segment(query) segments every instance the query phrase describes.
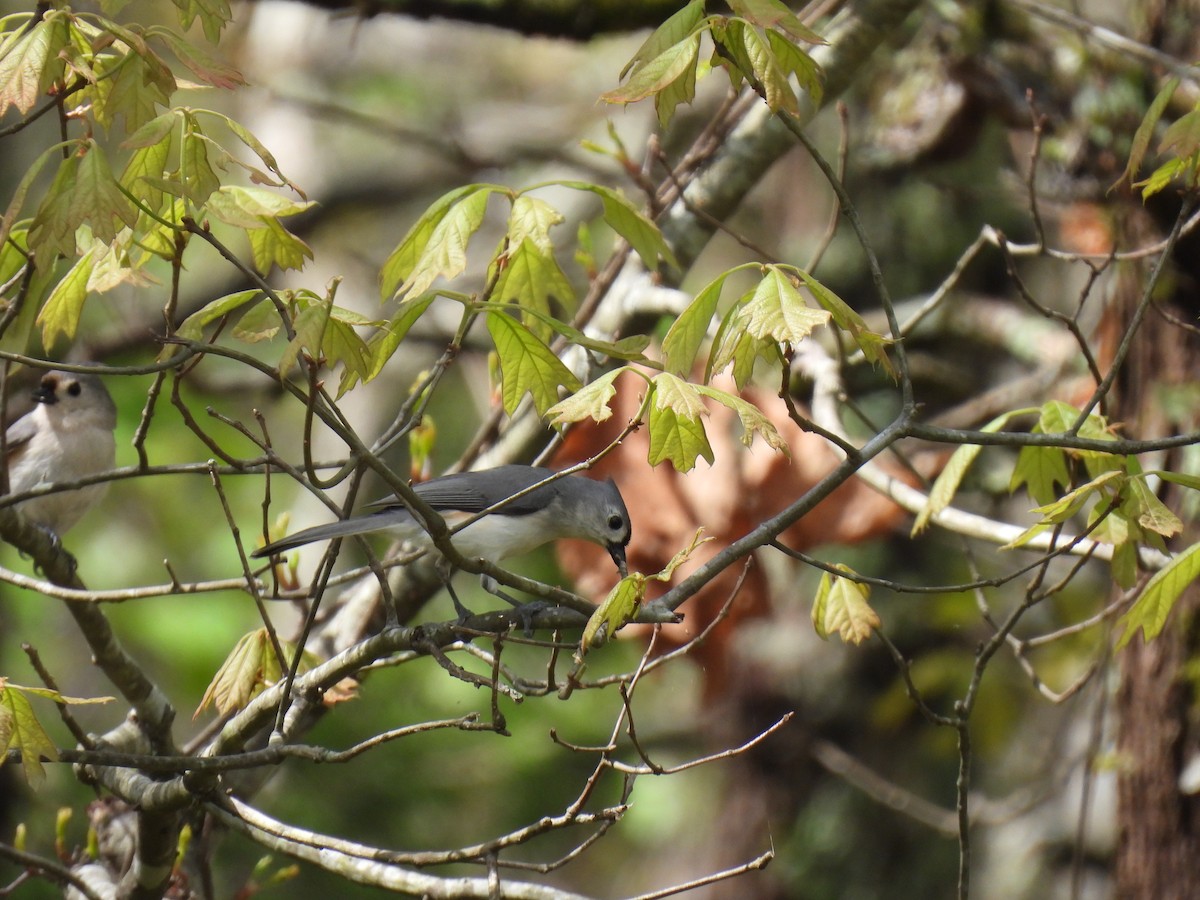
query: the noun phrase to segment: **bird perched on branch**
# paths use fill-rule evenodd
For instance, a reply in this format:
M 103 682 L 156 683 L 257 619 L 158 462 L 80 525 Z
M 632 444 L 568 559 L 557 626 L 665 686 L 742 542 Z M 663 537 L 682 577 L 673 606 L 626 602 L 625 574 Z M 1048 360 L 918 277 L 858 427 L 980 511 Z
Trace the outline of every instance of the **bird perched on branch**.
M 631 520 L 616 484 L 610 480 L 602 482 L 578 475 L 567 475 L 548 482 L 556 473 L 551 469 L 521 465 L 508 465 L 486 470 L 458 473 L 437 478 L 412 486 L 417 496 L 443 517 L 450 528 L 476 515 L 480 517 L 453 534 L 450 541 L 465 558 L 481 558 L 497 563 L 560 539 L 577 538 L 599 544 L 607 550 L 623 577 L 627 572 L 625 549 L 631 538 Z M 437 551 L 426 531 L 401 502 L 390 500 L 375 504 L 374 512 L 303 530 L 254 551 L 253 557 L 271 556 L 311 542 L 385 531 L 420 548 Z M 485 588 L 518 608 L 522 604 L 498 590 L 493 580 L 484 577 Z M 469 615 L 450 591 L 461 618 Z
M 116 407 L 106 387 L 96 375 L 50 370 L 42 376 L 39 386 L 33 393 L 34 408 L 9 426 L 4 435 L 4 457 L 10 494 L 18 494 L 43 485 L 68 483 L 112 469 L 115 462 Z M 23 518 L 59 537 L 76 523 L 103 496 L 107 484 L 92 484 L 68 490 L 46 494 L 20 502 L 16 508 Z

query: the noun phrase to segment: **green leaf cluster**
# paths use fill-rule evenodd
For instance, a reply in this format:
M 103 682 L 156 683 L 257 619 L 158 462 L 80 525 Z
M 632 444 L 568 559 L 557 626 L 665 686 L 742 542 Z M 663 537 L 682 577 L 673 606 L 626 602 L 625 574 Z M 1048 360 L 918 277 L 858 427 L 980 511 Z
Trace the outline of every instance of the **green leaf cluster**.
M 307 246 L 283 227 L 280 220 L 309 206 L 263 188 L 229 184 L 226 173 L 239 168 L 254 185 L 294 188 L 264 145 L 242 125 L 219 113 L 169 105 L 179 85 L 166 59 L 169 54 L 203 85 L 227 90 L 243 83 L 239 72 L 167 26 L 124 25 L 111 18 L 124 4 L 102 3 L 103 14 L 77 14 L 64 5 L 4 18 L 0 35 L 0 116 L 12 109 L 32 120 L 39 100 L 64 102 L 68 121 L 84 123 L 84 136 L 48 147 L 22 177 L 0 220 L 0 271 L 15 273 L 30 265 L 38 274 L 27 284 L 6 278 L 5 301 L 21 300 L 22 308 L 34 310 L 45 346 L 75 335 L 87 297 L 121 285 L 153 283 L 148 267 L 156 257 L 180 261 L 188 243 L 186 219 L 207 223 L 210 217 L 247 236 L 256 267 L 265 274 L 274 266 L 297 269 L 312 254 Z M 199 21 L 210 40 L 217 40 L 231 12 L 225 0 L 181 0 L 176 4 L 182 28 Z M 59 160 L 49 187 L 34 203 L 29 194 L 43 168 L 56 156 Z M 229 137 L 258 157 L 259 164 L 247 164 L 225 145 Z M 13 335 L 12 349 L 23 351 L 32 316 Z M 102 140 L 97 134 L 119 129 L 129 134 L 118 147 Z
M 762 278 L 731 305 L 721 311 L 722 290 L 730 276 L 739 271 L 756 267 L 752 263 L 724 272 L 702 289 L 671 326 L 663 342 L 666 370 L 681 375 L 694 370 L 715 317 L 721 316 L 704 364 L 703 380 L 706 384 L 716 374 L 730 367 L 738 387 L 744 387 L 749 381 L 758 358 L 775 360 L 810 336 L 815 329 L 830 322 L 847 334 L 871 361 L 881 365 L 890 373 L 895 373 L 886 355 L 887 339 L 870 331 L 862 317 L 810 274 L 794 266 L 771 265 L 762 268 Z M 819 308 L 810 307 L 800 287 L 805 288 Z
M 112 702 L 112 697 L 84 698 L 68 697 L 54 690 L 15 685 L 0 676 L 0 766 L 4 763 L 8 750 L 19 750 L 26 779 L 33 786 L 39 785 L 46 779 L 42 760 L 57 761 L 59 757 L 54 743 L 38 719 L 29 700 L 29 696 L 38 696 L 62 705 L 90 704 Z
M 1180 78 L 1169 78 L 1154 99 L 1135 133 L 1126 167 L 1118 181 L 1128 180 L 1135 187 L 1141 187 L 1144 200 L 1174 184 L 1190 191 L 1196 188 L 1200 174 L 1200 101 L 1189 111 L 1165 128 L 1157 147 L 1157 154 L 1166 157 L 1150 175 L 1139 181 L 1133 181 L 1139 171 L 1164 113 L 1180 86 Z
M 1083 516 L 1091 539 L 1113 546 L 1111 569 L 1114 582 L 1127 588 L 1137 580 L 1139 548 L 1147 547 L 1166 553 L 1165 540 L 1181 532 L 1183 523 L 1155 494 L 1150 479 L 1163 479 L 1200 491 L 1200 479 L 1161 471 L 1143 472 L 1135 457 L 1115 453 L 1053 446 L 1025 446 L 1020 449 L 1010 481 L 1010 490 L 1025 489 L 1034 502 L 1038 520 L 1007 545 L 1018 548 L 1046 530 Z M 1172 603 L 1196 574 L 1189 575 L 1182 587 L 1178 580 L 1191 572 L 1190 548 L 1154 577 L 1135 606 L 1122 621 L 1126 622 L 1125 641 L 1140 626 L 1148 638 L 1159 632 Z M 999 432 L 1015 417 L 1038 414 L 1033 433 L 1057 435 L 1073 433 L 1095 441 L 1114 441 L 1111 427 L 1104 417 L 1094 412 L 1083 418 L 1080 409 L 1056 399 L 1036 409 L 1019 409 L 997 417 L 980 430 L 989 433 Z M 928 501 L 914 523 L 913 534 L 921 532 L 933 518 L 953 501 L 969 468 L 983 447 L 964 444 L 955 451 L 931 488 Z
M 625 84 L 601 96 L 605 102 L 627 105 L 653 96 L 659 121 L 665 128 L 678 106 L 694 100 L 697 79 L 715 67 L 724 68 L 735 89 L 748 79 L 762 95 L 772 110 L 799 113 L 799 96 L 808 96 L 814 105 L 819 105 L 823 90 L 823 76 L 819 66 L 799 44 L 819 44 L 825 41 L 801 22 L 781 0 L 730 0 L 731 15 L 706 15 L 704 0 L 692 0 L 652 33 L 621 72 Z M 701 39 L 706 34 L 714 47 L 710 61 L 701 61 Z M 799 94 L 789 80 L 794 76 L 799 86 Z

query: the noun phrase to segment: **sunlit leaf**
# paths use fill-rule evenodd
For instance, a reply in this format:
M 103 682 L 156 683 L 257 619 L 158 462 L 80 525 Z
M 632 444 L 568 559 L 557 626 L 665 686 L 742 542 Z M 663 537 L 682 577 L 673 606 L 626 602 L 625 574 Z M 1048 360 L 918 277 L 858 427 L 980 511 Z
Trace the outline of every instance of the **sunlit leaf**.
M 1154 575 L 1131 608 L 1117 620 L 1117 625 L 1123 629 L 1115 649 L 1121 650 L 1130 641 L 1137 630 L 1141 628 L 1145 642 L 1153 640 L 1162 630 L 1172 609 L 1184 590 L 1200 576 L 1200 543 L 1191 546 L 1174 557 L 1169 564 Z
M 502 313 L 490 313 L 487 319 L 487 325 L 499 356 L 503 379 L 503 407 L 509 415 L 513 414 L 525 393 L 531 393 L 537 413 L 542 417 L 558 400 L 558 389 L 563 386 L 572 393 L 582 388 L 579 380 L 546 345 L 512 316 Z
M 95 262 L 95 246 L 84 254 L 70 269 L 54 289 L 39 313 L 36 322 L 42 329 L 42 340 L 47 347 L 54 345 L 60 336 L 69 339 L 74 337 L 88 292 L 87 288 Z
M 948 507 L 956 494 L 966 473 L 982 449 L 982 445 L 963 444 L 956 449 L 935 481 L 931 489 L 926 503 L 917 516 L 911 530 L 911 537 L 922 533 L 930 520 Z M 997 417 L 983 426 L 980 430 L 986 433 L 994 433 L 1002 429 L 1014 414 L 1010 412 Z
M 802 23 L 795 13 L 780 0 L 730 0 L 729 5 L 734 14 L 744 18 L 765 29 L 778 29 L 797 39 L 816 44 L 824 44 L 826 41 Z
M 666 19 L 645 41 L 620 73 L 620 78 L 624 79 L 629 72 L 638 70 L 657 58 L 669 48 L 679 43 L 696 30 L 705 18 L 705 0 L 692 0 L 689 3 Z
M 451 205 L 432 228 L 409 274 L 399 290 L 400 295 L 413 296 L 424 292 L 439 278 L 452 279 L 466 269 L 466 251 L 469 240 L 482 224 L 489 196 L 494 190 L 487 186 L 475 185 L 473 190 Z
M 742 398 L 721 390 L 709 386 L 693 385 L 697 392 L 718 402 L 732 410 L 738 415 L 743 431 L 741 439 L 744 445 L 750 446 L 755 436 L 759 435 L 769 447 L 788 456 L 792 455 L 790 449 L 772 422 L 758 407 Z
M 650 435 L 649 461 L 652 466 L 668 459 L 679 472 L 691 471 L 698 457 L 702 457 L 711 464 L 715 458 L 702 421 L 706 411 L 699 394 L 694 387 L 668 373 L 662 373 L 654 378 L 654 399 L 650 406 L 648 428 Z
M 250 229 L 246 233 L 249 239 L 256 269 L 263 274 L 268 274 L 273 264 L 284 270 L 303 268 L 306 259 L 313 259 L 313 253 L 310 247 L 302 240 L 288 231 L 274 218 L 263 219 L 263 227 Z
M 598 606 L 586 625 L 575 658 L 580 662 L 588 650 L 600 646 L 636 616 L 645 597 L 646 577 L 635 572 L 621 579 Z
M 847 643 L 860 644 L 867 640 L 882 623 L 868 602 L 870 591 L 869 586 L 841 576 L 833 576 L 827 571 L 822 576 L 812 611 L 812 622 L 817 633 L 823 640 L 836 633 Z M 853 574 L 847 566 L 838 565 L 838 569 Z
M 23 693 L 0 679 L 0 763 L 9 749 L 20 750 L 26 781 L 36 788 L 45 780 L 45 773 L 42 758 L 52 761 L 59 759 L 56 747 L 37 718 L 28 699 Z
M 627 367 L 622 367 L 605 373 L 573 394 L 550 407 L 546 413 L 550 425 L 556 427 L 588 419 L 598 422 L 606 421 L 613 414 L 609 404 L 616 392 L 613 382 Z
M 203 336 L 203 330 L 207 325 L 228 314 L 235 311 L 256 298 L 262 296 L 262 292 L 256 289 L 251 289 L 230 294 L 212 301 L 185 319 L 176 331 L 178 338 L 190 341 L 199 341 Z
M 698 352 L 706 337 L 713 318 L 717 311 L 722 289 L 729 272 L 724 272 L 703 288 L 672 324 L 668 330 L 662 345 L 666 370 L 679 375 L 686 375 L 693 369 Z
M 265 675 L 268 655 L 275 655 L 266 629 L 260 628 L 241 637 L 220 667 L 207 688 L 193 718 L 211 706 L 215 706 L 218 714 L 227 715 L 244 708 L 255 695 L 268 685 Z
M 510 246 L 517 246 L 527 239 L 539 250 L 548 255 L 552 255 L 554 249 L 549 234 L 551 228 L 565 221 L 564 216 L 554 207 L 542 200 L 527 194 L 520 194 L 513 202 L 508 223 L 507 234 Z
M 672 265 L 677 265 L 675 258 L 657 226 L 643 214 L 620 192 L 610 188 L 581 181 L 561 181 L 563 186 L 596 194 L 602 199 L 604 220 L 614 231 L 627 241 L 638 254 L 647 268 L 657 271 L 660 257 Z
M 403 301 L 393 318 L 379 329 L 367 342 L 370 364 L 361 379 L 365 383 L 376 377 L 401 344 L 409 331 L 438 295 L 429 293 Z M 343 374 L 338 393 L 340 397 L 360 380 L 358 373 L 347 369 Z
M 186 39 L 170 30 L 160 28 L 153 31 L 155 36 L 165 41 L 182 64 L 203 82 L 218 88 L 229 90 L 245 84 L 245 80 L 237 69 L 207 51 L 203 45 L 198 42 Z
M 575 291 L 552 255 L 539 248 L 531 238 L 526 238 L 509 253 L 507 261 L 496 282 L 492 298 L 498 303 L 517 303 L 527 312 L 531 311 L 548 315 L 553 301 L 565 309 L 572 309 L 575 303 Z M 529 316 L 524 323 L 543 339 L 549 338 L 549 327 L 543 318 Z
M 294 200 L 275 191 L 260 187 L 224 185 L 209 197 L 206 206 L 213 215 L 225 222 L 236 227 L 250 229 L 261 227 L 267 219 L 296 215 L 314 206 L 314 202 Z
M 768 338 L 794 346 L 809 336 L 814 329 L 828 322 L 831 317 L 829 311 L 813 309 L 806 304 L 803 297 L 787 276 L 774 267 L 770 267 L 744 308 L 747 330 L 753 337 Z

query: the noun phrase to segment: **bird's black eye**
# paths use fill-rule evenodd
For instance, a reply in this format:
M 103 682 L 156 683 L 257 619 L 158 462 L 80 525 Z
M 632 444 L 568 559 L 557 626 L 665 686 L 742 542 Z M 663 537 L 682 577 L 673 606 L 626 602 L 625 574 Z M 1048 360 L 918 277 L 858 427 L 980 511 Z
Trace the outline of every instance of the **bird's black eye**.
M 608 526 L 611 530 L 616 531 L 620 530 L 623 526 L 624 522 L 621 516 L 615 514 L 608 518 Z
M 79 396 L 82 390 L 82 388 L 79 382 L 71 382 L 66 391 L 73 396 Z

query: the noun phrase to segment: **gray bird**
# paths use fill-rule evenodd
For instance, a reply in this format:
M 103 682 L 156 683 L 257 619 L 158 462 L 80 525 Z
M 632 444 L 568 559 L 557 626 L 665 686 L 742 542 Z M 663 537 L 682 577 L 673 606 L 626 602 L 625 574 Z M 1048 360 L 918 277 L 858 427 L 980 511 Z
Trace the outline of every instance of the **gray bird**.
M 116 407 L 106 387 L 95 375 L 50 371 L 43 375 L 39 387 L 33 392 L 34 408 L 9 426 L 5 433 L 5 459 L 10 493 L 17 494 L 45 484 L 68 482 L 112 469 L 115 462 Z M 20 502 L 16 508 L 24 519 L 60 536 L 75 524 L 105 493 L 107 484 L 95 484 L 72 490 L 48 494 Z
M 499 562 L 559 539 L 577 537 L 606 547 L 622 575 L 627 574 L 625 549 L 631 538 L 631 521 L 620 493 L 612 479 L 602 482 L 572 474 L 543 485 L 480 518 L 453 535 L 452 542 L 463 556 Z M 521 465 L 505 465 L 493 469 L 452 474 L 414 485 L 414 492 L 452 526 L 556 474 L 551 469 Z M 386 531 L 421 548 L 433 548 L 429 536 L 403 505 L 394 499 L 377 503 L 375 512 L 303 530 L 253 552 L 254 557 L 271 556 L 314 541 Z

